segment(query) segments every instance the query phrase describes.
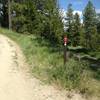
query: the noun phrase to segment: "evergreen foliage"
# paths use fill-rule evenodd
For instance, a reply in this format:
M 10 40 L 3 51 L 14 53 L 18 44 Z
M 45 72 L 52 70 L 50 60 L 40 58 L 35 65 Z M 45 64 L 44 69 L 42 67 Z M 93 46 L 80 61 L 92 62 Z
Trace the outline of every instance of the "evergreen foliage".
M 80 37 L 81 27 L 80 18 L 77 12 L 74 16 L 74 26 L 73 39 L 73 45 L 76 46 L 80 45 Z
M 59 14 L 59 10 L 57 6 L 57 1 L 55 0 L 30 0 L 26 1 L 22 2 L 24 3 L 14 2 L 13 5 L 12 11 L 15 11 L 16 15 L 13 18 L 13 26 L 17 28 L 13 28 L 18 31 L 18 32 L 35 34 L 43 36 L 47 39 L 49 39 L 51 41 L 58 43 L 60 43 L 63 33 L 63 26 L 62 21 Z
M 74 22 L 73 17 L 73 13 L 72 4 L 70 4 L 68 5 L 67 16 L 67 21 L 66 25 L 68 34 L 69 41 L 72 46 L 73 44 L 73 31 L 74 33 L 73 26 Z
M 84 29 L 85 30 L 84 37 L 84 46 L 89 49 L 96 49 L 96 46 L 95 48 L 97 41 L 97 32 L 96 19 L 96 14 L 95 9 L 91 1 L 89 1 L 84 11 L 83 15 Z
M 100 14 L 97 14 L 97 30 L 100 35 Z
M 64 31 L 64 27 L 61 16 L 59 11 L 58 0 L 10 0 L 11 11 L 10 13 L 9 8 L 9 4 L 8 2 L 9 0 L 0 0 L 0 12 L 3 12 L 1 13 L 0 14 L 0 26 L 8 28 L 9 26 L 9 19 L 10 17 L 12 28 L 12 29 L 20 33 L 29 34 L 34 34 L 38 35 L 47 39 L 52 43 L 59 44 L 63 44 L 62 41 L 63 40 L 62 38 L 65 33 L 68 34 L 69 46 L 75 46 L 73 47 L 81 46 L 85 47 L 87 49 L 98 51 L 100 50 L 100 45 L 99 47 L 100 41 L 100 14 L 96 15 L 95 9 L 91 1 L 89 1 L 83 12 L 83 23 L 80 22 L 80 17 L 77 12 L 74 16 L 73 11 L 72 4 L 69 4 L 68 7 L 66 15 L 67 15 L 66 22 L 67 31 L 65 32 Z M 10 14 L 12 15 L 9 15 Z

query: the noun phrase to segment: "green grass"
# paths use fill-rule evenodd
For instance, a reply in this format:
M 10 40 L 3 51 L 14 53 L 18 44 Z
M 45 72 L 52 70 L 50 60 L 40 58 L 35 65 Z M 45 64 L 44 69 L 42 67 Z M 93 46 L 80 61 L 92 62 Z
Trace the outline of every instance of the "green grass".
M 96 72 L 92 71 L 89 67 L 85 62 L 81 62 L 77 61 L 72 58 L 69 58 L 69 59 L 64 67 L 63 62 L 63 52 L 59 52 L 58 48 L 55 46 L 56 47 L 52 47 L 48 41 L 44 39 L 39 37 L 40 36 L 30 35 L 21 34 L 11 31 L 10 31 L 6 29 L 0 28 L 0 33 L 5 35 L 7 36 L 19 44 L 23 52 L 26 57 L 28 64 L 29 62 L 30 68 L 30 69 L 33 75 L 43 81 L 49 83 L 55 83 L 57 86 L 62 87 L 66 89 L 74 89 L 79 91 L 84 94 L 87 94 L 96 96 L 100 97 L 100 71 Z

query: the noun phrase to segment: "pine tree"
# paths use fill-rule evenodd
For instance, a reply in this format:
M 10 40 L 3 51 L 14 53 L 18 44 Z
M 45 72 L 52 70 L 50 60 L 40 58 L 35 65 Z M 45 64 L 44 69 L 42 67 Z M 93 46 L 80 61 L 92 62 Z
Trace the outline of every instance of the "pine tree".
M 15 14 L 15 17 L 14 15 L 12 20 L 13 24 L 13 29 L 14 29 L 19 32 L 24 33 L 34 33 L 36 30 L 36 25 L 35 27 L 36 23 L 35 24 L 36 16 L 36 7 L 33 1 L 31 0 L 26 1 L 28 0 L 20 0 L 22 1 L 17 0 L 19 1 L 14 1 L 12 7 L 12 13 L 14 10 Z
M 100 13 L 98 14 L 97 15 L 97 27 L 98 37 L 97 35 L 98 42 L 97 43 L 98 47 L 98 51 L 100 51 Z
M 98 13 L 97 16 L 97 29 L 99 35 L 100 33 L 100 13 Z
M 78 46 L 80 43 L 80 37 L 81 27 L 80 18 L 77 12 L 74 16 L 74 27 L 73 40 L 73 44 L 74 46 Z
M 96 14 L 95 9 L 91 1 L 89 1 L 84 11 L 83 16 L 84 27 L 85 31 L 84 36 L 84 46 L 89 49 L 95 49 L 96 43 L 97 39 L 96 41 L 97 37 L 97 33 L 96 22 Z
M 34 33 L 34 32 L 38 33 L 36 32 L 37 28 L 36 26 L 37 22 L 36 24 L 37 19 L 36 21 L 37 17 L 36 19 L 37 15 L 37 11 L 35 3 L 31 0 L 29 0 L 25 2 L 26 8 L 28 9 L 24 10 L 28 13 L 24 13 L 25 19 L 26 17 L 25 23 L 27 24 L 23 25 L 27 27 L 26 28 L 29 33 Z
M 68 5 L 67 16 L 67 23 L 66 24 L 68 36 L 70 44 L 73 45 L 73 30 L 74 32 L 73 26 L 74 22 L 73 17 L 73 13 L 72 4 L 70 4 Z
M 57 4 L 57 0 L 46 0 L 44 3 L 44 7 L 43 14 L 44 18 L 43 16 L 44 20 L 44 30 L 43 35 L 47 38 L 53 42 L 57 42 L 60 43 L 62 38 L 63 32 L 63 24 L 61 18 L 59 14 L 59 10 Z
M 11 9 L 12 7 L 11 11 L 12 10 L 13 17 L 12 18 L 12 28 L 18 32 L 24 33 L 23 32 L 27 31 L 26 27 L 27 29 L 26 25 L 25 27 L 26 16 L 25 16 L 27 12 L 27 6 L 26 6 L 24 1 L 23 3 L 20 1 L 13 1 L 12 5 Z

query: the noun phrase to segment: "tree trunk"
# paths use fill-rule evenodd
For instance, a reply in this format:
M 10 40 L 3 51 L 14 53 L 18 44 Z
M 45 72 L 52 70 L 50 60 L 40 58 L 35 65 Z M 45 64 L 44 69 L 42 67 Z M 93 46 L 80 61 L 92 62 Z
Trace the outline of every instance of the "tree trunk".
M 8 0 L 8 13 L 9 25 L 9 29 L 13 28 L 12 27 L 11 18 L 11 0 Z

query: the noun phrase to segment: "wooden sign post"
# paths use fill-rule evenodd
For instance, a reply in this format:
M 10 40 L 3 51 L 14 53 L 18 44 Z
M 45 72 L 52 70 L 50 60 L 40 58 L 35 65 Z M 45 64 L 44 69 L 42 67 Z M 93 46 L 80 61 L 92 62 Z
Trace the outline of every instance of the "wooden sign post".
M 64 66 L 66 64 L 67 60 L 67 46 L 68 40 L 67 36 L 64 36 Z

